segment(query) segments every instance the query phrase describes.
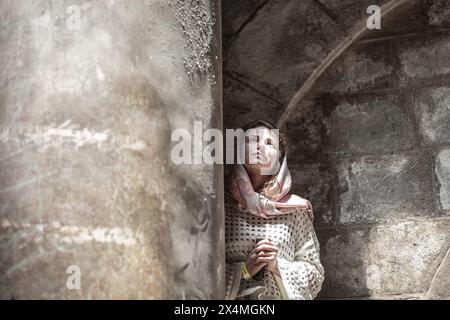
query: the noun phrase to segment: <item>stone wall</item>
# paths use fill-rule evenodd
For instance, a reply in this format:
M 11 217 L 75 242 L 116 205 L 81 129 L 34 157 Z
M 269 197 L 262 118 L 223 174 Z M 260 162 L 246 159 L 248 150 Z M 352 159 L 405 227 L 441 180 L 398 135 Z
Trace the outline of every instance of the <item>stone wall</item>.
M 176 166 L 170 161 L 171 135 L 174 129 L 185 128 L 192 131 L 195 119 L 203 122 L 204 129 L 222 127 L 221 93 L 221 59 L 219 2 L 203 0 L 144 1 L 2 0 L 0 6 L 0 205 L 0 299 L 59 298 L 118 299 L 186 298 L 193 299 L 222 298 L 224 293 L 223 170 L 217 165 Z
M 450 226 L 450 50 L 450 2 L 435 0 L 413 0 L 382 17 L 382 30 L 368 30 L 329 67 L 289 118 L 284 128 L 289 138 L 289 164 L 294 177 L 294 192 L 311 200 L 316 212 L 315 225 L 321 245 L 321 255 L 327 277 L 319 298 L 388 298 L 401 299 L 450 298 L 449 270 Z M 254 0 L 241 2 L 223 1 L 224 62 L 224 123 L 226 128 L 240 126 L 257 117 L 276 123 L 295 93 L 335 47 L 354 31 L 354 26 L 367 18 L 366 9 L 369 4 L 383 5 L 389 1 L 287 0 Z

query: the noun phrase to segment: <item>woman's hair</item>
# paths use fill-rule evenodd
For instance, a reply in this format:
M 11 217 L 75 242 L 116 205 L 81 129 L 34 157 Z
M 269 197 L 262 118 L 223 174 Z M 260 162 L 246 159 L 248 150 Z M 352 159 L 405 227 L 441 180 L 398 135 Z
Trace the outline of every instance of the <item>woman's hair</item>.
M 255 128 L 258 127 L 264 127 L 270 129 L 278 129 L 279 131 L 279 146 L 280 156 L 279 158 L 280 164 L 287 152 L 287 144 L 285 136 L 281 132 L 279 128 L 278 128 L 274 125 L 273 124 L 263 120 L 256 120 L 246 125 L 242 128 L 245 132 L 249 129 Z M 268 179 L 260 189 L 261 190 L 261 194 L 264 194 L 268 187 L 272 186 L 273 183 L 275 183 L 276 179 L 277 172 Z
M 284 159 L 283 158 L 287 151 L 287 145 L 285 137 L 281 132 L 281 130 L 271 123 L 268 122 L 263 120 L 256 120 L 246 125 L 242 128 L 245 133 L 248 129 L 250 129 L 258 127 L 265 127 L 269 129 L 274 129 L 279 130 L 279 143 L 280 159 Z

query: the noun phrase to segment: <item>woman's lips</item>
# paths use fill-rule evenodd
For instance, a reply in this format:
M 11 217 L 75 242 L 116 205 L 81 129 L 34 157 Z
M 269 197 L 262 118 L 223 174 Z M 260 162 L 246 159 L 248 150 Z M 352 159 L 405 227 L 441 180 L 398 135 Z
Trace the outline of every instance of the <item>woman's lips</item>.
M 263 164 L 266 162 L 266 157 L 260 152 L 256 152 L 251 155 L 251 157 L 252 159 L 257 160 L 258 163 Z
M 264 155 L 260 153 L 255 153 L 251 156 L 255 159 L 265 160 L 263 159 L 265 159 Z

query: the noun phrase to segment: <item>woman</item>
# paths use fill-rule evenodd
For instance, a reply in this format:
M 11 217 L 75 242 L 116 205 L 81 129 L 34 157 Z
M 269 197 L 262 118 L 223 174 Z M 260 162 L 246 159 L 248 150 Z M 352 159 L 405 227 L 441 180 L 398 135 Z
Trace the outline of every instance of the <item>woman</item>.
M 319 245 L 312 224 L 312 207 L 309 201 L 292 194 L 288 195 L 291 185 L 291 176 L 287 167 L 286 146 L 283 136 L 278 134 L 276 127 L 262 120 L 257 120 L 245 127 L 245 160 L 243 165 L 239 164 L 235 165 L 228 178 L 225 197 L 226 277 L 226 299 L 249 299 L 253 300 L 282 299 L 309 300 L 315 298 L 320 290 L 324 277 L 324 271 L 319 258 Z

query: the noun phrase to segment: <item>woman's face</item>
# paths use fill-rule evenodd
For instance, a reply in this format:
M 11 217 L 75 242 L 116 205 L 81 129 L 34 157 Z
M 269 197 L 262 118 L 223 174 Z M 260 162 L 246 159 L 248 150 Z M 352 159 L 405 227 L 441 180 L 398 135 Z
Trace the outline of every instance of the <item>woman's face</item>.
M 244 165 L 246 169 L 252 172 L 257 172 L 263 175 L 271 175 L 275 173 L 278 168 L 279 162 L 279 137 L 278 130 L 260 126 L 255 128 L 248 129 L 245 134 L 245 163 Z

